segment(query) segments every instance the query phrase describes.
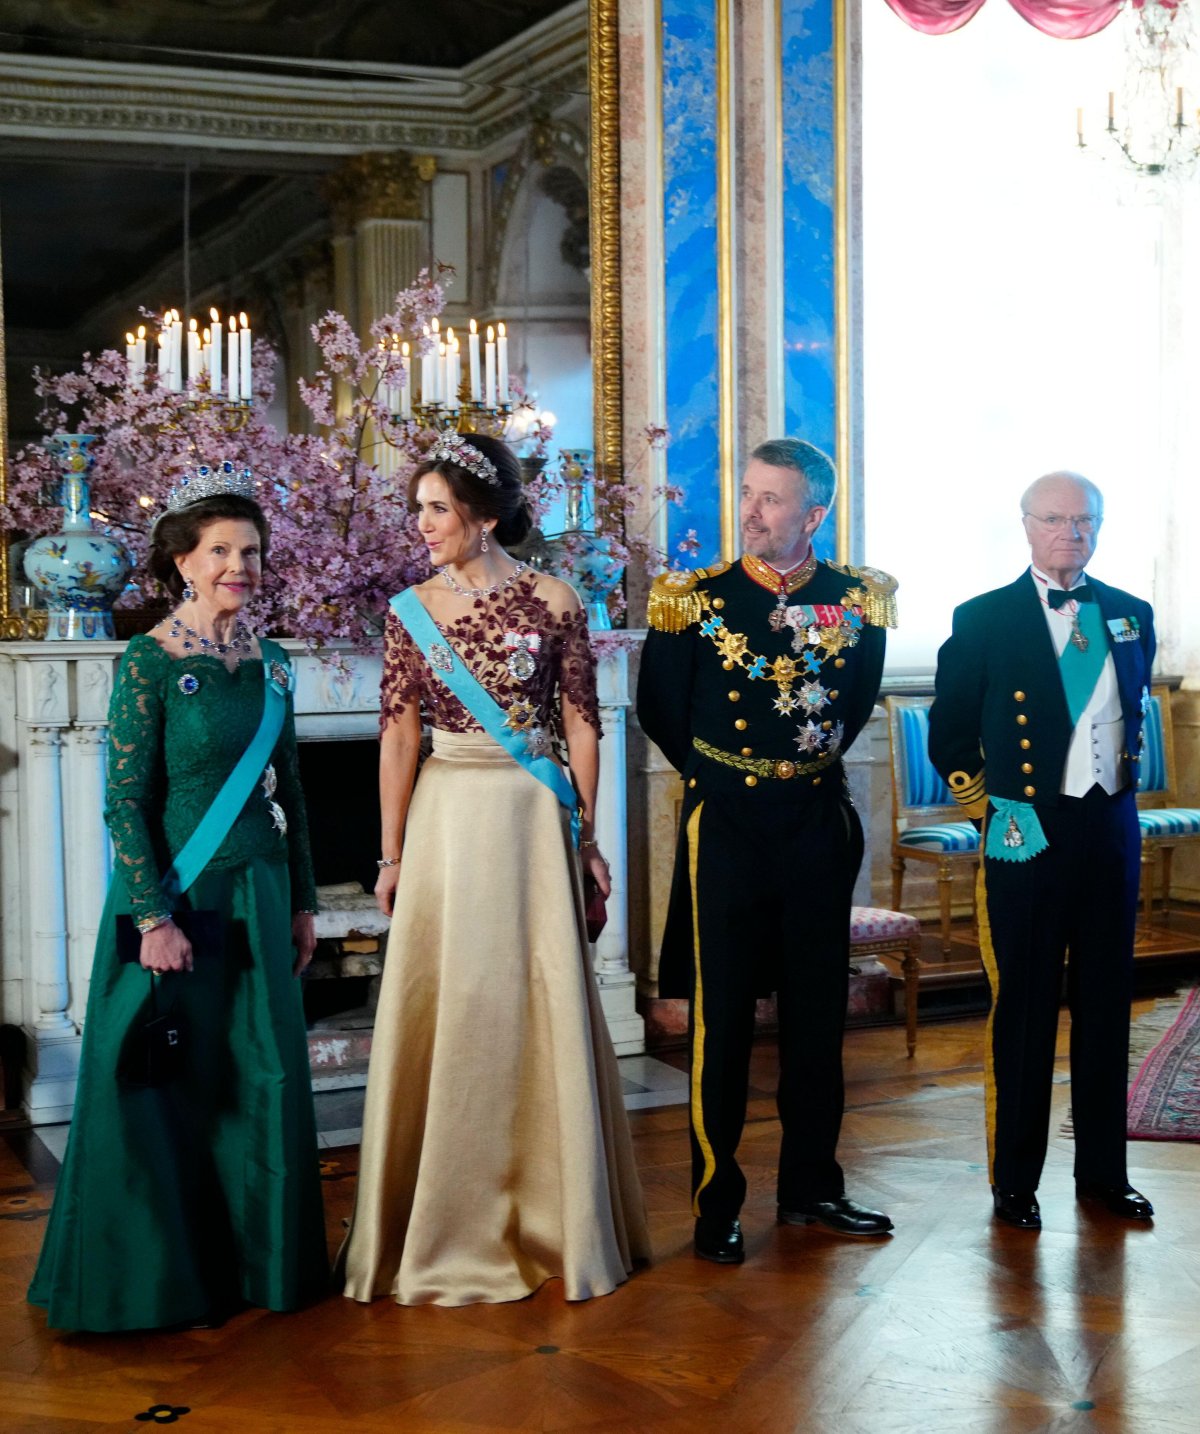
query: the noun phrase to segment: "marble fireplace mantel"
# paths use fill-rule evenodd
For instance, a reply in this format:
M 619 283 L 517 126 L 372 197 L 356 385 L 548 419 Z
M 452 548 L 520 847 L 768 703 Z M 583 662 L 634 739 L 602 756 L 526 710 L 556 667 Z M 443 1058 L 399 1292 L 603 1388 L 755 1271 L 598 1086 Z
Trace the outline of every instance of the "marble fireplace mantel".
M 123 642 L 11 642 L 0 645 L 0 1020 L 23 1028 L 27 1038 L 24 1107 L 34 1125 L 69 1120 L 73 1107 L 81 1035 L 95 942 L 111 868 L 111 851 L 103 818 L 108 704 Z M 613 872 L 608 924 L 594 950 L 595 967 L 607 1021 L 618 1055 L 644 1050 L 643 1023 L 635 1008 L 634 978 L 629 969 L 625 729 L 628 704 L 628 654 L 618 646 L 601 652 L 599 677 L 605 756 L 596 830 Z M 375 739 L 381 658 L 342 652 L 335 662 L 311 656 L 301 642 L 287 642 L 296 667 L 296 726 L 300 740 Z

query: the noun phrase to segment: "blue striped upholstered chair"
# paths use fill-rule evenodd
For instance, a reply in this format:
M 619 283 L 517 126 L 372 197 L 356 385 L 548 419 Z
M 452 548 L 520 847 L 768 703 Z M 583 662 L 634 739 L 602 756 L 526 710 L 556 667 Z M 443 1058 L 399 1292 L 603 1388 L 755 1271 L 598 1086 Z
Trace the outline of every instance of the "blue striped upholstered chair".
M 961 810 L 927 756 L 929 697 L 886 697 L 888 711 L 893 803 L 892 881 L 892 907 L 900 911 L 906 862 L 910 859 L 936 863 L 943 953 L 950 951 L 952 881 L 955 870 L 978 866 L 980 836 L 971 822 L 958 819 Z
M 1142 836 L 1142 891 L 1144 914 L 1148 921 L 1153 911 L 1153 864 L 1160 861 L 1162 875 L 1161 890 L 1165 915 L 1170 899 L 1171 867 L 1174 848 L 1180 843 L 1200 838 L 1200 809 L 1177 807 L 1170 692 L 1166 685 L 1156 685 L 1153 689 L 1144 724 L 1145 742 L 1140 763 L 1137 797 L 1139 823 Z

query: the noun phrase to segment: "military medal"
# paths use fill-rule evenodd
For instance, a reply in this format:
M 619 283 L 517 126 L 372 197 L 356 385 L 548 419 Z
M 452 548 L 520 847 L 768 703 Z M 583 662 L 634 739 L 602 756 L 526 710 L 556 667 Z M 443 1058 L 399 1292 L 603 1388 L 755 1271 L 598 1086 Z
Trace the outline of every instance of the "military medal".
M 505 644 L 509 654 L 506 660 L 506 667 L 512 677 L 518 682 L 527 682 L 536 672 L 536 656 L 541 650 L 541 636 L 537 634 L 525 634 L 514 632 L 505 632 Z
M 1006 848 L 1015 849 L 1024 846 L 1024 837 L 1017 822 L 1015 815 L 1010 815 L 1009 822 L 1003 838 L 1003 843 Z
M 1071 643 L 1082 653 L 1088 651 L 1089 641 L 1082 631 L 1079 623 L 1078 604 L 1072 616 L 1072 628 L 1070 636 Z

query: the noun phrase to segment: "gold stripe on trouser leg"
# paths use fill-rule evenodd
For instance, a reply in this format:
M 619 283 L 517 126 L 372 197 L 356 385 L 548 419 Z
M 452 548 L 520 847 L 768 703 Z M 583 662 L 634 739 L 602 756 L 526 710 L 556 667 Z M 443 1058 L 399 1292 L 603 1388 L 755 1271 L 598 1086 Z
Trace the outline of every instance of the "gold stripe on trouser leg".
M 980 861 L 976 881 L 976 898 L 980 953 L 991 990 L 992 999 L 985 1032 L 984 1061 L 985 1117 L 987 1138 L 989 1183 L 995 1184 L 994 1171 L 997 1099 L 994 1064 L 993 1028 L 999 992 L 999 975 L 993 944 L 987 902 L 985 862 L 982 850 L 983 837 L 981 833 Z
M 690 888 L 692 906 L 695 985 L 693 999 L 693 1032 L 691 1058 L 690 1110 L 692 1126 L 704 1158 L 704 1172 L 695 1192 L 692 1206 L 694 1215 L 700 1217 L 699 1196 L 715 1174 L 715 1157 L 704 1127 L 702 1090 L 705 1032 L 702 977 L 700 959 L 700 928 L 697 899 L 697 872 L 700 817 L 704 805 L 702 800 L 689 818 L 687 825 Z

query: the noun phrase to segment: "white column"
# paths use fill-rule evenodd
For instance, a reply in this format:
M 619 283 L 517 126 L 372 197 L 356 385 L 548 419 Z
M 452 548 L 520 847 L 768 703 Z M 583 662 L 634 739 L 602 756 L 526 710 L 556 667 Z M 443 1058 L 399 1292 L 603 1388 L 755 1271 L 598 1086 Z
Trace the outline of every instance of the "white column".
M 63 731 L 57 726 L 29 726 L 24 737 L 27 772 L 24 794 L 28 803 L 25 839 L 27 861 L 24 880 L 27 904 L 30 959 L 34 983 L 32 1023 L 37 1032 L 66 1032 L 74 1030 L 66 1012 L 69 1000 L 67 950 L 61 756 Z
M 607 924 L 594 948 L 595 970 L 611 1039 L 618 1055 L 637 1054 L 645 1050 L 644 1023 L 636 1009 L 636 981 L 629 965 L 627 800 L 626 789 L 626 710 L 630 704 L 628 692 L 628 654 L 622 649 L 612 649 L 600 655 L 598 666 L 598 685 L 603 733 L 600 784 L 597 797 L 596 838 L 610 865 L 612 893 L 607 903 Z
M 99 927 L 111 871 L 111 848 L 104 817 L 106 776 L 107 726 L 89 724 L 70 731 L 65 746 L 67 788 L 66 796 L 67 828 L 71 834 L 71 859 L 66 872 L 66 901 L 70 919 L 68 961 L 70 994 L 69 1013 L 73 1025 L 82 1030 Z

